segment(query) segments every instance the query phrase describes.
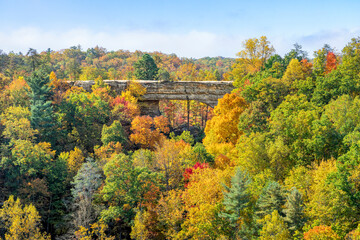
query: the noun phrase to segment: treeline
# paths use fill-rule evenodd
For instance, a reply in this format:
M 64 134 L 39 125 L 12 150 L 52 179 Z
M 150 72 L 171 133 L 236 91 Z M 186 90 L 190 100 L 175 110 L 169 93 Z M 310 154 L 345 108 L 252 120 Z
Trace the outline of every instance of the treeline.
M 83 51 L 80 46 L 75 46 L 59 51 L 48 50 L 38 53 L 36 49 L 30 49 L 26 54 L 13 52 L 7 53 L 0 50 L 0 73 L 12 79 L 16 79 L 20 76 L 29 76 L 29 73 L 36 67 L 41 66 L 46 69 L 49 73 L 53 71 L 56 75 L 58 79 L 75 80 L 94 80 L 100 76 L 103 79 L 122 80 L 139 79 L 135 72 L 135 64 L 145 55 L 150 55 L 158 68 L 158 72 L 156 78 L 162 80 L 184 81 L 189 80 L 193 81 L 210 80 L 219 80 L 223 79 L 223 74 L 228 71 L 235 60 L 230 58 L 215 57 L 213 58 L 208 57 L 199 59 L 185 58 L 180 58 L 173 54 L 164 54 L 160 52 L 146 53 L 140 51 L 132 52 L 123 50 L 113 51 L 108 51 L 104 48 L 98 46 Z
M 360 38 L 352 39 L 339 54 L 327 45 L 315 52 L 315 59 L 310 59 L 297 43 L 284 57 L 277 55 L 266 37 L 247 39 L 238 57 L 222 78 L 234 81 L 234 92 L 223 97 L 213 111 L 192 105 L 192 128 L 200 131 L 178 131 L 177 116 L 184 115 L 174 102 L 163 102 L 163 115 L 156 117 L 140 116 L 139 100 L 146 90 L 135 81 L 118 96 L 106 86 L 101 75 L 94 75 L 95 83 L 90 93 L 80 88 L 68 86 L 64 80 L 72 77 L 64 77 L 60 69 L 50 72 L 49 64 L 42 59 L 46 54 L 23 56 L 29 62 L 23 65 L 23 76 L 4 74 L 0 77 L 1 142 L 0 183 L 0 236 L 6 239 L 59 239 L 294 239 L 358 239 L 360 234 L 360 190 L 359 186 L 360 148 L 360 88 Z M 142 54 L 132 65 L 132 74 L 153 76 L 162 69 L 152 54 Z M 206 114 L 207 123 L 202 136 L 200 118 Z M 193 72 L 207 71 L 207 67 Z M 213 64 L 212 59 L 202 59 Z M 156 64 L 143 64 L 152 61 Z

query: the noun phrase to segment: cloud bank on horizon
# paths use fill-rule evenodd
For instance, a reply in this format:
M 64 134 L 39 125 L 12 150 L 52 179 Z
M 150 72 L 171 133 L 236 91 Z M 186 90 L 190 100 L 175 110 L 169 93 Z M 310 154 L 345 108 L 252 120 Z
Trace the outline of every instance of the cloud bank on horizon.
M 15 29 L 8 32 L 0 32 L 0 49 L 6 52 L 12 51 L 25 53 L 29 48 L 34 48 L 39 51 L 43 51 L 49 48 L 53 50 L 59 50 L 79 45 L 84 49 L 99 46 L 103 47 L 110 51 L 122 49 L 132 51 L 139 50 L 149 52 L 158 51 L 169 54 L 174 53 L 181 57 L 188 57 L 199 58 L 208 56 L 213 57 L 217 56 L 230 57 L 236 57 L 236 53 L 242 49 L 242 43 L 250 36 L 234 35 L 222 35 L 210 32 L 193 30 L 185 33 L 165 33 L 139 30 L 110 32 L 102 31 L 97 32 L 83 28 L 71 29 L 67 31 L 48 31 L 33 27 L 24 27 L 26 28 Z M 299 43 L 311 56 L 314 51 L 321 48 L 324 44 L 328 44 L 340 52 L 343 47 L 354 37 L 360 36 L 360 28 L 358 29 L 342 29 L 330 31 L 321 31 L 309 35 L 299 36 L 267 36 L 270 41 L 276 49 L 276 53 L 283 55 L 291 49 L 294 43 Z M 260 37 L 261 35 L 253 37 Z

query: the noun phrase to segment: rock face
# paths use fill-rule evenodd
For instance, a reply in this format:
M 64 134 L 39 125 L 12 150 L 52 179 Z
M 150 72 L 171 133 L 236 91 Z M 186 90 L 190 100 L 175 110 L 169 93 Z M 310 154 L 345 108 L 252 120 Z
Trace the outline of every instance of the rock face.
M 146 88 L 146 94 L 142 96 L 141 100 L 142 114 L 154 116 L 160 114 L 158 104 L 159 100 L 195 100 L 206 104 L 213 107 L 217 104 L 218 99 L 223 97 L 226 93 L 230 93 L 234 89 L 232 82 L 226 81 L 210 81 L 192 82 L 188 81 L 180 82 L 158 81 L 142 80 L 137 81 Z M 128 80 L 104 80 L 104 82 L 110 86 L 118 94 L 125 90 L 130 81 Z M 91 87 L 94 83 L 94 81 L 77 81 L 68 83 L 71 85 L 78 86 L 83 88 L 87 91 L 91 91 Z

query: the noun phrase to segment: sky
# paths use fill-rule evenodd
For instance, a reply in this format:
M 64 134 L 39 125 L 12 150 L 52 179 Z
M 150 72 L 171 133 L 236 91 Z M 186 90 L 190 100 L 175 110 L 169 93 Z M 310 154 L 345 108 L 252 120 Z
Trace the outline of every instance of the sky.
M 26 53 L 29 48 L 35 48 L 40 52 L 47 49 L 58 50 L 80 45 L 83 50 L 97 45 L 105 48 L 109 51 L 122 49 L 133 51 L 138 50 L 151 52 L 158 51 L 169 54 L 174 53 L 181 57 L 199 58 L 209 56 L 236 57 L 236 53 L 243 49 L 242 44 L 246 39 L 266 36 L 273 46 L 278 54 L 283 55 L 290 51 L 295 43 L 300 44 L 308 52 L 310 57 L 314 51 L 320 49 L 324 44 L 328 44 L 339 52 L 352 38 L 360 36 L 360 0 L 311 0 L 294 1 L 290 0 L 182 0 L 154 0 L 150 1 L 140 0 L 85 0 L 0 0 L 0 49 L 7 52 L 13 51 Z

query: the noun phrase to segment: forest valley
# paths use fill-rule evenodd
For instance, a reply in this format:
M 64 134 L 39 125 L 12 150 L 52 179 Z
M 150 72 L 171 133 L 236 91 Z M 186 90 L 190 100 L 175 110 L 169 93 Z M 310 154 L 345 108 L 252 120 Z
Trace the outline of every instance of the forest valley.
M 266 37 L 247 39 L 236 59 L 218 57 L 197 59 L 179 58 L 173 54 L 114 51 L 98 47 L 83 51 L 80 46 L 58 51 L 48 50 L 40 53 L 31 48 L 26 55 L 0 52 L 0 237 L 7 240 L 20 239 L 211 239 L 360 239 L 360 38 L 354 38 L 339 53 L 327 45 L 315 52 L 312 60 L 298 43 L 283 57 L 277 54 Z M 195 81 L 214 80 L 233 81 L 235 89 L 231 94 L 226 94 L 214 109 L 196 101 L 161 101 L 161 117 L 141 116 L 139 100 L 146 91 L 136 79 L 175 81 Z M 127 79 L 134 81 L 118 96 L 104 83 L 104 79 Z M 66 84 L 70 80 L 96 80 L 91 92 Z

